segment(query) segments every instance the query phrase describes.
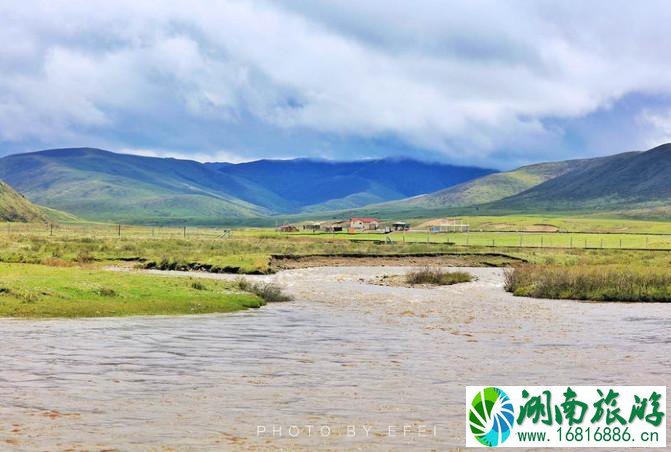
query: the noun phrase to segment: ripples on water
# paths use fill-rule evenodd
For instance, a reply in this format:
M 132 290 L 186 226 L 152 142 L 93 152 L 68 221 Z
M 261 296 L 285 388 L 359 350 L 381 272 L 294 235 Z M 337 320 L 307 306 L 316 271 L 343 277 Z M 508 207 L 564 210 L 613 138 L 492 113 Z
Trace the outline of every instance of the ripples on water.
M 463 445 L 463 400 L 465 384 L 665 384 L 669 383 L 669 327 L 671 319 L 666 305 L 596 304 L 516 299 L 501 291 L 499 270 L 483 269 L 471 270 L 481 277 L 477 283 L 436 290 L 412 290 L 363 285 L 358 279 L 402 269 L 337 269 L 294 270 L 277 276 L 298 296 L 299 301 L 231 314 L 201 316 L 39 321 L 0 320 L 2 344 L 0 371 L 0 438 L 19 448 L 116 447 L 128 449 L 167 445 L 179 448 L 314 447 L 355 447 L 367 444 L 380 447 L 440 447 Z M 407 424 L 437 426 L 438 435 L 425 438 L 390 438 L 384 435 L 350 438 L 335 433 L 326 439 L 303 436 L 299 438 L 256 436 L 257 425 L 328 424 L 335 429 L 350 424 L 373 426 L 373 432 Z

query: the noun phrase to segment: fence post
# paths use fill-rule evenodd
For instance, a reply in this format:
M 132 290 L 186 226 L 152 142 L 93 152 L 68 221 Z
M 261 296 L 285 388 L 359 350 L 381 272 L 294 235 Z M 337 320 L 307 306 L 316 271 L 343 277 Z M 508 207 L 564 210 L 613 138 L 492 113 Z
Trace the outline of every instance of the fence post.
M 184 226 L 183 229 L 183 237 L 186 238 L 186 226 Z
M 541 236 L 541 247 L 542 249 L 544 244 L 543 237 L 544 236 Z
M 570 239 L 570 244 L 569 248 L 572 248 L 573 246 L 573 238 L 571 234 Z
M 121 224 L 118 224 L 117 230 L 117 234 L 120 238 L 121 234 Z
M 50 223 L 50 236 L 53 236 L 53 223 Z

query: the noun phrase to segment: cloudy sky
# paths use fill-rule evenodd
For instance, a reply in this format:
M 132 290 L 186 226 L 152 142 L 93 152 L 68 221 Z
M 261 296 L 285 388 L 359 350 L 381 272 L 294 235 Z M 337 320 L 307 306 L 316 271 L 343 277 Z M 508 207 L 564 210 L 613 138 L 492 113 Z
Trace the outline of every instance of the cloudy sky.
M 0 0 L 0 154 L 73 146 L 93 146 L 118 151 L 209 160 L 241 161 L 264 157 L 284 158 L 300 156 L 348 159 L 395 155 L 506 168 L 524 163 L 646 149 L 671 139 L 671 45 L 667 28 L 671 20 L 671 3 L 664 1 L 417 1 L 370 0 L 204 1 L 20 1 Z

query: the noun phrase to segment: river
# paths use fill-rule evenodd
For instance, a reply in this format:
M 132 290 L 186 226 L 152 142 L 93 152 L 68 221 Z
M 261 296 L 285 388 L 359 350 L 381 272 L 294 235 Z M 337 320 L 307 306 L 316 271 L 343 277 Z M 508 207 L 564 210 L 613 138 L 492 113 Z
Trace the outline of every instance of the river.
M 503 291 L 502 269 L 468 268 L 477 281 L 440 288 L 405 288 L 369 284 L 376 275 L 404 273 L 403 267 L 325 267 L 291 270 L 255 278 L 276 280 L 297 300 L 231 314 L 170 317 L 144 317 L 41 321 L 0 319 L 0 449 L 11 446 L 18 449 L 201 449 L 396 449 L 442 449 L 464 446 L 465 385 L 559 385 L 602 384 L 671 385 L 671 308 L 666 304 L 592 303 L 515 298 Z M 231 276 L 202 274 L 198 277 L 226 278 Z

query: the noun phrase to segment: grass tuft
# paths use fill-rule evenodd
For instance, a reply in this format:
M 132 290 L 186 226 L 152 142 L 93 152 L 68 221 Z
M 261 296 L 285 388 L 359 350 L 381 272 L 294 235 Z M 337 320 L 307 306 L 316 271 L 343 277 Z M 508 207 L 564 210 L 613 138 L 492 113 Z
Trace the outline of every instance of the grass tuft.
M 193 280 L 195 281 L 191 281 L 190 285 L 191 287 L 192 288 L 196 290 L 207 290 L 207 287 L 201 281 L 197 281 Z
M 414 271 L 408 272 L 406 275 L 406 283 L 414 285 L 419 284 L 448 285 L 459 283 L 472 281 L 473 277 L 468 273 L 461 271 L 448 272 L 444 271 L 439 268 L 434 268 L 426 266 Z
M 291 301 L 292 297 L 284 293 L 281 287 L 272 283 L 257 283 L 251 282 L 244 278 L 237 278 L 235 283 L 238 288 L 243 291 L 252 293 L 260 297 L 266 302 L 282 302 Z
M 118 293 L 113 289 L 105 287 L 101 287 L 94 291 L 94 293 L 100 296 L 105 297 L 114 297 L 118 296 Z

